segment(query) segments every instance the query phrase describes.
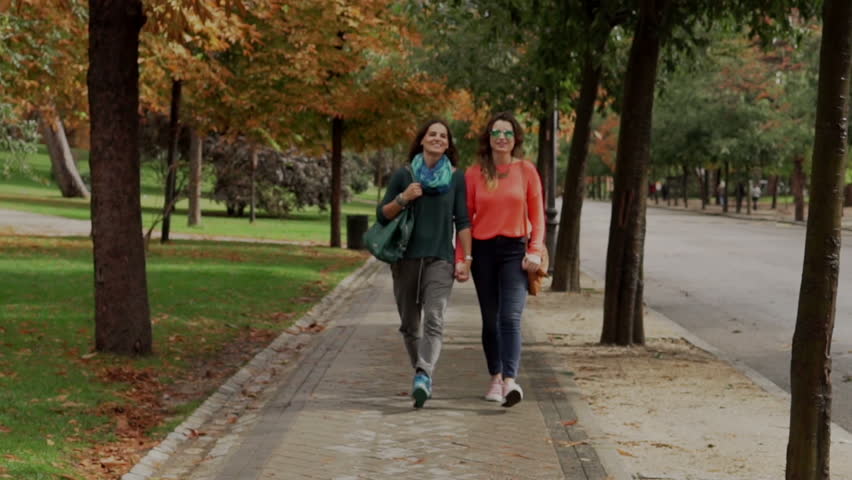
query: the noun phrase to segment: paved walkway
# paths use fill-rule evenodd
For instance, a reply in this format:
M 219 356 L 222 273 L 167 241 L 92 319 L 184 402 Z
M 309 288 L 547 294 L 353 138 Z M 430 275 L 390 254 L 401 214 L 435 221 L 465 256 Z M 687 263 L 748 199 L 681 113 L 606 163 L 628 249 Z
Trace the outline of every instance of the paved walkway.
M 805 225 L 807 217 L 807 207 L 805 211 L 805 222 L 795 222 L 795 210 L 793 205 L 780 202 L 775 210 L 770 208 L 770 200 L 763 199 L 759 205 L 759 208 L 748 213 L 744 202 L 740 213 L 736 212 L 735 205 L 732 198 L 728 213 L 723 212 L 722 205 L 716 205 L 714 200 L 703 208 L 699 199 L 691 198 L 687 208 L 683 207 L 683 202 L 679 201 L 677 206 L 672 200 L 668 202 L 661 200 L 656 204 L 652 199 L 648 199 L 648 207 L 667 209 L 712 215 L 719 215 L 744 220 L 769 221 Z M 852 230 L 852 207 L 845 207 L 841 222 L 843 229 Z
M 537 335 L 530 332 L 522 361 L 521 380 L 526 396 L 524 401 L 510 410 L 481 399 L 488 377 L 481 348 L 478 309 L 472 284 L 455 285 L 445 335 L 446 343 L 434 379 L 434 396 L 422 410 L 414 410 L 409 395 L 412 374 L 400 335 L 388 267 L 371 260 L 335 300 L 336 307 L 317 316 L 327 316 L 328 328 L 320 334 L 294 336 L 263 354 L 268 356 L 240 388 L 226 385 L 223 396 L 175 431 L 173 445 L 157 450 L 123 478 L 133 480 L 142 478 L 200 480 L 283 479 L 604 479 L 617 477 L 603 465 L 583 428 L 592 418 L 577 419 L 578 392 L 566 375 L 557 375 L 548 364 L 553 348 L 546 342 L 536 342 Z M 290 363 L 293 351 L 303 352 L 296 361 Z

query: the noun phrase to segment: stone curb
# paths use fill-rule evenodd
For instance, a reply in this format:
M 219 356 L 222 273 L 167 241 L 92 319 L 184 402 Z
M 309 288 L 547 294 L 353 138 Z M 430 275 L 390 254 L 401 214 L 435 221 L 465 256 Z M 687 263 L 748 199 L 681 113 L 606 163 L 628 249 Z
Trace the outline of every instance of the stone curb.
M 685 209 L 680 207 L 672 207 L 664 205 L 649 204 L 648 207 L 697 215 L 702 215 L 722 217 L 740 220 L 780 223 L 805 227 L 807 226 L 807 221 L 798 221 L 779 218 L 769 218 L 758 216 L 754 216 L 732 213 L 702 211 L 702 210 Z M 841 225 L 841 230 L 852 231 L 852 225 Z
M 191 437 L 193 430 L 197 429 L 212 417 L 226 402 L 233 394 L 239 394 L 247 383 L 272 360 L 274 356 L 297 337 L 298 333 L 290 332 L 288 328 L 263 350 L 231 377 L 170 434 L 156 446 L 151 449 L 130 471 L 122 476 L 120 480 L 147 480 L 155 474 L 158 468 L 166 462 L 182 443 Z M 368 279 L 377 271 L 381 263 L 371 256 L 362 266 L 343 280 L 330 292 L 293 324 L 299 331 L 316 323 L 324 323 L 321 319 L 329 317 L 328 313 L 334 311 L 358 284 Z
M 667 323 L 674 332 L 692 345 L 709 353 L 719 360 L 730 365 L 750 379 L 755 384 L 768 393 L 789 402 L 791 398 L 791 394 L 757 371 L 743 362 L 734 358 L 703 340 L 682 326 L 661 313 L 645 305 L 645 308 L 656 313 L 661 320 Z M 842 443 L 852 442 L 852 433 L 832 421 L 832 433 L 839 433 L 847 438 L 841 439 Z M 832 437 L 832 442 L 839 440 Z
M 643 302 L 644 309 L 651 311 L 677 335 L 696 347 L 705 351 L 720 361 L 730 365 L 745 376 L 761 389 L 774 396 L 789 402 L 791 398 L 791 394 L 757 371 L 743 362 L 731 356 L 705 341 L 659 311 L 652 308 Z M 846 438 L 840 439 L 832 438 L 832 442 L 848 443 L 852 445 L 852 432 L 832 421 L 832 433 L 838 433 Z M 603 281 L 585 271 L 582 273 L 597 282 Z M 579 405 L 582 411 L 583 405 Z
M 594 450 L 603 468 L 611 480 L 633 480 L 633 476 L 627 472 L 618 452 L 615 444 L 607 440 L 603 430 L 599 424 L 597 418 L 583 397 L 582 390 L 571 377 L 559 374 L 552 359 L 559 354 L 551 352 L 544 355 L 543 363 L 553 370 L 553 378 L 558 385 L 558 389 L 565 392 L 564 402 L 574 411 L 577 417 L 582 423 L 581 427 L 575 426 L 575 428 L 582 428 L 589 439 L 589 444 Z M 547 333 L 533 322 L 523 322 L 524 335 L 536 344 L 550 344 Z

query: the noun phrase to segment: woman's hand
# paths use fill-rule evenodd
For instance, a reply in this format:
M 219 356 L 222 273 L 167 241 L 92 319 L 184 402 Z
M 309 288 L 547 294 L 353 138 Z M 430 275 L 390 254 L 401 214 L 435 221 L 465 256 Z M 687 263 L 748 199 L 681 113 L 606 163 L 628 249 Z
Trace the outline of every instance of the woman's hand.
M 524 258 L 522 262 L 522 268 L 526 271 L 531 272 L 535 272 L 539 270 L 541 263 L 541 256 L 532 254 L 527 254 Z
M 469 262 L 465 261 L 456 263 L 455 270 L 455 276 L 456 280 L 462 283 L 466 281 L 470 278 L 470 268 Z
M 408 203 L 418 198 L 423 195 L 422 187 L 420 183 L 412 183 L 400 194 L 404 202 Z

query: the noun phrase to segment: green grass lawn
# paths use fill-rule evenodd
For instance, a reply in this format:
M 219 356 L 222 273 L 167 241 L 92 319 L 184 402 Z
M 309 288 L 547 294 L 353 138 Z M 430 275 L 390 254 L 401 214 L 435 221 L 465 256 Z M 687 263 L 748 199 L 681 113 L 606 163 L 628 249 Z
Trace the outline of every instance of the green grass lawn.
M 201 202 L 203 215 L 202 226 L 188 227 L 187 222 L 188 200 L 183 200 L 177 204 L 171 222 L 171 231 L 178 233 L 191 233 L 209 236 L 227 236 L 284 240 L 327 244 L 330 240 L 330 211 L 321 211 L 315 207 L 296 212 L 285 218 L 266 217 L 262 215 L 253 224 L 246 218 L 227 217 L 224 204 L 219 204 L 204 197 Z M 0 208 L 59 216 L 67 218 L 85 220 L 90 219 L 90 206 L 87 200 L 62 198 L 58 189 L 50 179 L 50 161 L 42 146 L 38 154 L 29 156 L 27 163 L 31 167 L 32 175 L 15 174 L 8 178 L 0 178 Z M 146 232 L 153 224 L 163 207 L 163 188 L 158 175 L 149 167 L 143 167 L 141 178 L 143 226 Z M 343 244 L 346 240 L 346 214 L 367 214 L 373 223 L 377 193 L 375 189 L 370 189 L 343 205 L 341 224 Z M 75 152 L 81 175 L 88 175 L 87 152 Z M 207 184 L 204 190 L 209 191 L 212 185 Z M 156 231 L 162 226 L 157 224 Z
M 53 239 L 0 236 L 0 449 L 0 478 L 29 479 L 70 479 L 115 478 L 84 459 L 93 447 L 128 438 L 162 435 L 189 414 L 215 387 L 363 262 L 364 253 L 313 246 L 271 245 L 225 242 L 176 241 L 165 247 L 152 243 L 147 265 L 155 355 L 134 359 L 90 353 L 94 338 L 91 242 L 87 239 Z M 169 386 L 206 384 L 205 388 L 183 398 L 173 393 L 171 405 L 157 403 Z M 199 365 L 218 372 L 210 382 L 203 384 L 197 376 Z M 234 351 L 242 355 L 241 362 L 233 362 Z

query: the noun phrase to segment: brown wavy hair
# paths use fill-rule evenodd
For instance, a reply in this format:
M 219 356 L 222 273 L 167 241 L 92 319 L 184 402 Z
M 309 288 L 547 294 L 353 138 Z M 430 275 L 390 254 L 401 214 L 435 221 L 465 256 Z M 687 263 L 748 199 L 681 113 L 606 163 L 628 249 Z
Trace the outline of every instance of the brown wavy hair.
M 479 139 L 479 164 L 489 188 L 496 188 L 497 180 L 496 166 L 494 163 L 490 141 L 491 137 L 491 131 L 496 122 L 502 120 L 510 123 L 513 129 L 515 142 L 514 147 L 511 153 L 513 157 L 520 157 L 523 150 L 524 131 L 512 113 L 508 112 L 500 112 L 493 115 L 487 124 Z
M 423 147 L 421 142 L 430 127 L 435 124 L 441 124 L 446 128 L 447 132 L 448 146 L 445 153 L 454 168 L 458 162 L 458 153 L 454 143 L 450 127 L 449 126 L 446 121 L 438 118 L 433 118 L 424 123 L 418 131 L 410 147 L 408 158 L 409 162 L 413 160 L 415 156 L 423 151 Z

